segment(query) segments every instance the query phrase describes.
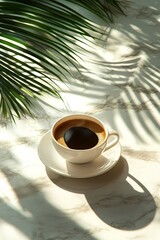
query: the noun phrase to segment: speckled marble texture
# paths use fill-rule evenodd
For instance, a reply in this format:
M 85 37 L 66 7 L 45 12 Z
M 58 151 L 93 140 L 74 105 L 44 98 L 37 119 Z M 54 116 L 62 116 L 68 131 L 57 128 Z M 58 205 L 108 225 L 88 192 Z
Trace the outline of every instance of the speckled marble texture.
M 160 240 L 160 234 L 160 69 L 160 0 L 133 0 L 128 3 L 127 16 L 120 16 L 116 19 L 116 23 L 108 30 L 109 34 L 104 42 L 103 48 L 98 45 L 92 51 L 88 57 L 86 54 L 85 65 L 86 69 L 81 77 L 74 80 L 62 95 L 66 101 L 65 108 L 59 100 L 48 98 L 48 102 L 54 107 L 59 106 L 59 111 L 39 102 L 35 111 L 35 119 L 24 119 L 17 121 L 17 125 L 8 124 L 7 128 L 1 121 L 0 134 L 0 239 L 5 240 L 113 240 Z M 122 151 L 119 161 L 113 169 L 99 176 L 86 179 L 70 178 L 58 175 L 42 164 L 37 153 L 37 146 L 42 136 L 49 130 L 56 119 L 71 112 L 80 112 L 92 114 L 104 121 L 110 129 L 114 129 L 119 132 Z

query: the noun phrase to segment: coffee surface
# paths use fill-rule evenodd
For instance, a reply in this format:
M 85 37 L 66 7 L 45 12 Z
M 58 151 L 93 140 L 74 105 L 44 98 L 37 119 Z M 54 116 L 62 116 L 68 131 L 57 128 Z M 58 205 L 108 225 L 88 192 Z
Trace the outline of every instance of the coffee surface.
M 98 136 L 93 131 L 88 128 L 79 126 L 75 127 L 73 127 L 68 129 L 64 134 L 64 139 L 66 144 L 69 148 L 76 149 L 88 149 L 94 147 L 98 142 Z
M 94 147 L 96 144 L 100 145 L 98 144 L 102 143 L 105 138 L 106 135 L 104 129 L 98 124 L 92 121 L 88 120 L 78 119 L 74 119 L 76 120 L 69 120 L 63 123 L 56 127 L 53 134 L 55 138 L 60 144 L 70 148 L 77 149 L 85 149 Z M 76 128 L 78 129 L 77 133 L 74 133 L 71 138 L 72 138 L 71 145 L 65 141 L 65 137 L 71 128 L 72 130 Z M 85 136 L 81 136 L 84 134 L 82 133 L 87 134 L 87 142 L 85 139 L 85 147 L 84 145 L 84 141 Z M 73 146 L 75 141 L 78 141 L 78 148 L 77 146 Z M 90 131 L 81 132 L 82 128 L 86 130 L 86 129 Z M 94 138 L 93 143 L 91 139 L 91 138 Z M 83 140 L 81 141 L 80 140 L 80 136 Z M 80 146 L 80 143 L 81 142 L 82 146 Z

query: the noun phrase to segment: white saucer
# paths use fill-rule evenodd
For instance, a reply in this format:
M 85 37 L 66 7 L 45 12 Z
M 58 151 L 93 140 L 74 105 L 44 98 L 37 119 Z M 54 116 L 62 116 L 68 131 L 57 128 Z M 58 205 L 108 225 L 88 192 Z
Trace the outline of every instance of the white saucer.
M 88 163 L 82 164 L 75 164 L 67 162 L 67 161 L 58 154 L 54 148 L 50 134 L 49 130 L 41 139 L 38 146 L 38 154 L 40 159 L 45 166 L 51 169 L 58 174 L 69 177 L 76 178 L 86 178 L 100 175 L 108 171 L 116 165 L 120 157 L 121 152 L 121 148 L 120 143 L 118 143 L 113 147 L 105 152 L 100 156 L 92 161 Z

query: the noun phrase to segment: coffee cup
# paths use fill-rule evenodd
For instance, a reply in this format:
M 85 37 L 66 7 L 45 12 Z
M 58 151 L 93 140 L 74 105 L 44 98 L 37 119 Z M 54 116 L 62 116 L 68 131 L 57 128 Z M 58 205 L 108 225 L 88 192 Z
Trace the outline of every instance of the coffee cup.
M 86 114 L 73 114 L 61 118 L 54 123 L 51 129 L 51 136 L 54 148 L 65 160 L 76 164 L 80 164 L 89 162 L 101 155 L 105 151 L 111 148 L 116 145 L 119 140 L 119 134 L 113 130 L 109 131 L 105 124 L 97 118 Z M 111 136 L 115 137 L 111 139 Z M 109 137 L 111 141 L 108 141 Z

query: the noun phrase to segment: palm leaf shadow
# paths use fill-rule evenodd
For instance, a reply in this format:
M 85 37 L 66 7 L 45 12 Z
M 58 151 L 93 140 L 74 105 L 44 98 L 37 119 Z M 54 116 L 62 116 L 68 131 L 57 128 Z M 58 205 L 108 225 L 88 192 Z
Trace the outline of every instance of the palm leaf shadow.
M 113 128 L 119 129 L 118 124 L 114 121 L 115 111 L 116 111 L 126 125 L 140 140 L 145 141 L 141 132 L 146 132 L 148 136 L 155 140 L 159 140 L 159 135 L 157 134 L 155 129 L 159 130 L 159 117 L 160 83 L 159 56 L 160 48 L 159 41 L 160 36 L 158 30 L 158 9 L 159 3 L 156 1 L 149 6 L 138 8 L 134 7 L 129 9 L 127 21 L 125 16 L 118 16 L 118 20 L 115 21 L 120 23 L 118 24 L 112 25 L 105 41 L 103 41 L 101 47 L 98 46 L 93 49 L 88 58 L 85 59 L 85 63 L 86 69 L 82 69 L 82 76 L 77 77 L 78 81 L 72 82 L 70 89 L 70 93 L 90 98 L 93 100 L 88 113 L 100 113 L 106 111 L 112 111 L 110 119 L 110 122 Z M 108 61 L 110 54 L 114 61 Z M 73 87 L 75 86 L 79 87 L 74 92 Z M 149 16 L 151 20 L 147 20 Z M 142 131 L 139 131 L 140 127 Z
M 1 161 L 0 164 L 2 184 L 4 188 L 0 199 L 0 219 L 2 223 L 4 222 L 8 228 L 4 228 L 0 233 L 0 237 L 5 238 L 11 235 L 13 230 L 16 237 L 24 235 L 28 239 L 38 238 L 37 239 L 45 237 L 48 235 L 52 238 L 57 238 L 61 236 L 65 238 L 74 238 L 75 234 L 78 234 L 78 236 L 83 236 L 90 240 L 96 240 L 94 236 L 91 235 L 89 231 L 83 228 L 65 213 L 54 205 L 54 200 L 52 203 L 52 199 L 48 200 L 44 189 L 48 187 L 47 179 L 43 178 L 42 182 L 37 179 L 34 181 L 31 177 L 26 177 L 22 170 L 27 171 L 27 167 L 28 163 L 25 163 L 24 169 L 22 169 L 22 165 L 18 162 L 17 156 L 13 155 L 9 145 L 9 148 L 2 146 L 4 147 L 0 147 L 3 152 L 2 156 L 5 161 Z M 33 162 L 36 159 L 28 159 L 34 165 Z M 6 231 L 9 227 L 11 231 Z M 54 195 L 50 194 L 54 199 Z M 26 138 L 27 142 L 30 140 Z M 8 162 L 8 165 L 5 163 Z

